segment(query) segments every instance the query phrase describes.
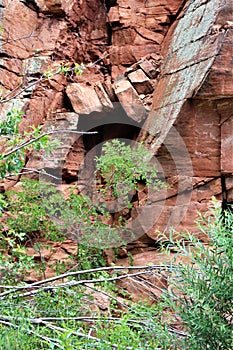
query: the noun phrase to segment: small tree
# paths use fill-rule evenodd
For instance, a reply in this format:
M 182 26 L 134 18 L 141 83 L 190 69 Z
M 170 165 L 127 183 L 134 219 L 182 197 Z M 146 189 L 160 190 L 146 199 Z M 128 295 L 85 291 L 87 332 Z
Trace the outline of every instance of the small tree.
M 165 186 L 163 182 L 157 178 L 157 167 L 153 160 L 151 153 L 144 147 L 142 143 L 139 143 L 132 147 L 117 139 L 107 142 L 103 145 L 102 152 L 103 152 L 101 156 L 96 158 L 97 169 L 106 182 L 106 187 L 112 189 L 112 195 L 116 198 L 123 195 L 124 196 L 133 190 L 137 190 L 138 182 L 141 180 L 145 182 L 146 186 L 151 186 L 154 190 L 158 190 Z

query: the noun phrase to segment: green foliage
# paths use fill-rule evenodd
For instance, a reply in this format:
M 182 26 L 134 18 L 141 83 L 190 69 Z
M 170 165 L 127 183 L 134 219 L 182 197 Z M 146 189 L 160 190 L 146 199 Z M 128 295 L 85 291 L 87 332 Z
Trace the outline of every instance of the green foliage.
M 50 183 L 37 182 L 25 179 L 19 192 L 13 190 L 8 192 L 4 210 L 8 210 L 8 216 L 6 220 L 6 224 L 15 235 L 23 235 L 25 242 L 31 239 L 33 233 L 38 237 L 40 236 L 52 241 L 62 240 L 68 237 L 75 239 L 79 242 L 79 247 L 78 260 L 80 268 L 84 269 L 88 269 L 92 267 L 104 266 L 105 262 L 103 258 L 102 250 L 125 244 L 124 237 L 123 223 L 119 221 L 118 226 L 114 227 L 104 224 L 101 218 L 106 220 L 109 216 L 107 209 L 99 204 L 98 208 L 94 205 L 89 197 L 82 195 L 77 195 L 71 191 L 70 196 L 66 198 Z M 137 181 L 144 180 L 147 185 L 151 185 L 156 189 L 164 185 L 156 177 L 157 171 L 155 165 L 146 161 L 150 159 L 150 153 L 141 145 L 136 148 L 131 148 L 122 143 L 118 140 L 114 140 L 110 143 L 106 143 L 103 148 L 104 154 L 97 161 L 97 168 L 105 179 L 108 187 L 112 188 L 114 196 L 121 195 L 126 196 L 130 190 L 137 189 Z M 33 129 L 34 136 L 38 137 L 39 129 Z M 4 207 L 4 201 L 0 205 Z M 39 146 L 35 143 L 34 147 Z
M 37 182 L 26 179 L 22 183 L 21 191 L 16 192 L 12 190 L 0 196 L 0 210 L 5 216 L 5 222 L 1 224 L 0 243 L 0 277 L 1 281 L 0 302 L 1 315 L 0 320 L 0 349 L 7 349 L 116 349 L 130 349 L 139 350 L 154 349 L 229 350 L 233 348 L 233 229 L 233 213 L 225 212 L 224 217 L 217 206 L 209 219 L 203 217 L 198 229 L 209 238 L 208 247 L 193 235 L 183 235 L 182 239 L 177 239 L 172 234 L 165 250 L 175 250 L 178 257 L 183 256 L 185 263 L 173 261 L 167 271 L 170 286 L 168 291 L 164 291 L 163 302 L 152 305 L 130 304 L 125 305 L 125 311 L 119 310 L 116 301 L 118 289 L 105 271 L 84 272 L 81 277 L 68 278 L 59 285 L 43 285 L 41 289 L 24 286 L 27 292 L 22 289 L 18 294 L 17 289 L 23 287 L 23 276 L 36 265 L 34 259 L 26 254 L 25 248 L 30 241 L 36 249 L 40 249 L 37 240 L 40 236 L 53 241 L 64 240 L 67 236 L 80 242 L 77 260 L 79 269 L 90 269 L 106 265 L 102 253 L 103 249 L 124 244 L 124 237 L 120 235 L 123 223 L 119 222 L 119 227 L 112 227 L 102 222 L 101 218 L 108 218 L 109 214 L 106 208 L 99 204 L 97 209 L 88 196 L 78 195 L 73 190 L 66 199 L 51 183 Z M 98 174 L 105 180 L 105 188 L 102 192 L 104 196 L 110 195 L 113 200 L 121 196 L 128 204 L 130 192 L 137 191 L 138 181 L 144 181 L 145 185 L 157 190 L 165 186 L 157 177 L 157 167 L 151 160 L 151 154 L 140 144 L 135 147 L 128 146 L 118 140 L 114 140 L 103 145 L 103 153 L 96 161 Z M 33 149 L 48 149 L 54 146 L 50 141 L 48 135 L 41 136 L 41 129 L 33 127 L 31 132 L 19 133 L 19 127 L 23 114 L 14 109 L 0 125 L 0 132 L 5 153 L 0 156 L 0 177 L 3 178 L 12 172 L 19 173 L 24 165 L 24 158 L 27 152 Z M 95 303 L 89 290 L 95 290 L 98 286 L 99 292 L 109 296 L 111 303 L 107 315 L 101 315 L 98 308 L 93 308 Z M 81 74 L 84 66 L 76 64 L 73 69 L 64 63 L 56 72 L 64 74 Z M 65 271 L 66 266 L 57 266 L 58 273 Z M 183 332 L 173 326 L 176 321 Z M 48 71 L 47 77 L 52 77 Z M 91 321 L 89 324 L 85 317 Z
M 21 184 L 21 189 L 17 193 L 13 190 L 8 191 L 5 196 L 0 198 L 0 205 L 7 214 L 5 223 L 8 228 L 6 232 L 1 232 L 2 239 L 0 247 L 12 253 L 9 249 L 11 242 L 8 238 L 10 234 L 12 240 L 14 240 L 21 246 L 28 242 L 35 247 L 36 241 L 40 238 L 44 238 L 50 241 L 62 241 L 68 237 L 78 241 L 79 245 L 77 260 L 80 269 L 87 269 L 105 265 L 105 261 L 103 257 L 103 250 L 112 247 L 112 245 L 119 245 L 124 243 L 124 239 L 119 234 L 118 228 L 111 227 L 100 220 L 100 209 L 97 210 L 88 197 L 84 195 L 76 195 L 72 189 L 69 197 L 65 198 L 51 183 L 34 181 L 28 179 L 24 179 Z M 102 214 L 107 218 L 108 214 L 102 210 Z
M 174 287 L 171 295 L 167 294 L 166 299 L 168 305 L 180 318 L 181 323 L 189 335 L 182 340 L 177 340 L 180 349 L 204 350 L 209 349 L 221 350 L 232 349 L 233 345 L 233 329 L 232 325 L 233 309 L 233 215 L 229 210 L 222 216 L 220 208 L 215 208 L 212 217 L 206 220 L 203 216 L 198 228 L 209 238 L 208 246 L 204 244 L 197 238 L 193 235 L 184 236 L 182 240 L 178 241 L 171 240 L 172 249 L 177 248 L 177 255 L 185 257 L 189 259 L 189 263 L 177 263 L 172 264 L 173 272 L 170 282 Z M 191 242 L 189 246 L 185 246 L 185 241 Z
M 64 349 L 83 348 L 110 349 L 117 344 L 117 348 L 122 349 L 129 347 L 133 349 L 143 349 L 156 348 L 158 341 L 153 335 L 154 327 L 155 308 L 140 306 L 140 310 L 131 307 L 131 313 L 115 322 L 110 322 L 97 313 L 98 319 L 95 325 L 96 338 L 88 335 L 91 330 L 89 326 L 85 326 L 82 322 L 75 321 L 75 317 L 80 317 L 91 313 L 91 299 L 85 308 L 86 292 L 81 288 L 51 288 L 51 292 L 39 292 L 33 298 L 13 297 L 6 303 L 6 299 L 0 295 L 0 304 L 3 316 L 11 320 L 10 332 L 5 332 L 10 326 L 2 324 L 1 328 L 0 347 L 13 349 L 19 342 L 21 349 L 42 348 L 60 348 Z M 103 248 L 125 244 L 123 237 L 119 237 L 119 227 L 115 228 L 101 222 L 100 216 L 107 218 L 109 214 L 100 204 L 97 209 L 88 196 L 76 195 L 73 190 L 66 200 L 61 193 L 49 183 L 38 182 L 25 179 L 19 192 L 11 191 L 7 192 L 5 197 L 2 196 L 0 201 L 2 210 L 7 213 L 6 225 L 8 229 L 2 232 L 2 248 L 9 254 L 1 257 L 0 264 L 5 270 L 13 271 L 8 281 L 6 271 L 2 281 L 6 284 L 17 283 L 25 272 L 33 266 L 33 258 L 26 260 L 22 246 L 35 237 L 43 236 L 47 239 L 58 240 L 70 235 L 79 241 L 78 264 L 80 268 L 88 269 L 105 265 L 102 253 Z M 140 175 L 140 166 L 137 166 L 137 177 L 134 172 L 128 172 L 125 182 L 136 188 L 136 181 L 148 175 L 148 183 L 156 173 L 155 168 L 149 172 L 148 170 Z M 61 317 L 60 321 L 55 322 L 56 326 L 61 328 L 52 329 L 45 323 L 32 322 L 35 317 L 45 317 Z M 104 289 L 111 294 L 116 292 L 113 284 L 103 282 Z M 84 273 L 83 278 L 98 279 L 98 275 L 94 273 Z M 104 281 L 110 276 L 102 271 L 99 276 Z M 113 297 L 112 312 L 115 313 L 115 297 Z M 111 182 L 112 188 L 117 188 L 113 182 L 119 178 L 115 177 Z M 151 323 L 148 322 L 152 308 L 154 317 L 150 316 Z M 146 316 L 146 323 L 141 323 L 142 317 Z M 119 172 L 120 179 L 124 181 L 123 174 Z M 77 329 L 83 334 L 80 338 Z M 103 166 L 99 164 L 99 171 Z M 125 146 L 120 145 L 123 151 Z M 148 345 L 145 348 L 145 341 Z M 119 146 L 117 142 L 115 147 Z M 69 320 L 65 320 L 67 316 Z
M 57 203 L 58 198 L 57 190 L 48 183 L 44 183 L 36 181 L 32 181 L 29 179 L 24 179 L 22 182 L 22 186 L 20 192 L 15 192 L 13 189 L 7 192 L 6 208 L 9 213 L 5 223 L 13 230 L 15 234 L 23 234 L 26 240 L 31 233 L 40 231 L 42 237 L 56 241 L 63 240 L 65 237 L 60 228 L 51 220 L 50 215 L 54 215 L 54 207 L 57 204 L 59 209 L 59 202 Z M 62 206 L 65 202 L 64 199 L 61 194 L 59 197 Z M 49 207 L 50 211 L 47 210 Z
M 28 271 L 35 267 L 35 265 L 33 257 L 28 256 L 26 250 L 21 247 L 17 246 L 12 248 L 12 254 L 7 256 L 1 252 L 0 255 L 0 275 L 1 283 L 6 285 L 10 284 L 14 284 L 18 282 L 23 279 L 24 275 L 25 275 L 29 272 Z
M 30 132 L 25 132 L 22 134 L 19 133 L 19 125 L 22 120 L 24 113 L 15 109 L 14 109 L 7 114 L 6 119 L 0 122 L 0 133 L 1 147 L 4 151 L 0 156 L 0 179 L 12 174 L 17 175 L 22 169 L 24 165 L 25 161 L 25 155 L 33 149 L 43 149 L 49 151 L 53 148 L 57 146 L 57 142 L 50 142 L 48 135 L 41 135 L 41 127 L 35 128 L 33 125 Z
M 82 63 L 80 64 L 75 62 L 74 65 L 71 65 L 68 61 L 68 63 L 63 62 L 57 65 L 57 69 L 55 74 L 62 74 L 66 76 L 67 77 L 71 77 L 74 75 L 82 76 L 83 72 L 91 65 L 85 65 Z M 51 78 L 51 76 L 48 77 Z
M 171 343 L 165 324 L 161 327 L 162 309 L 156 305 L 150 306 L 145 303 L 130 306 L 130 311 L 120 317 L 114 317 L 115 306 L 111 306 L 107 315 L 101 315 L 98 311 L 94 315 L 92 310 L 93 300 L 92 296 L 82 287 L 66 287 L 64 288 L 55 288 L 45 292 L 39 292 L 33 297 L 20 297 L 16 298 L 12 296 L 0 300 L 1 316 L 1 320 L 8 320 L 12 326 L 0 324 L 0 345 L 1 349 L 55 349 L 60 347 L 62 349 L 104 349 L 108 350 L 115 349 L 123 350 L 128 349 L 134 350 L 159 349 L 170 349 Z M 86 323 L 81 320 L 86 318 Z
M 3 135 L 8 136 L 12 136 L 18 133 L 19 131 L 18 129 L 19 123 L 22 119 L 22 117 L 24 113 L 15 109 L 13 109 L 13 110 L 7 113 L 7 116 L 5 120 L 0 123 L 0 134 Z
M 1 319 L 6 320 L 12 324 L 10 331 L 8 331 L 9 325 L 1 325 L 0 345 L 1 349 L 14 348 L 17 341 L 21 340 L 22 348 L 28 349 L 31 343 L 35 349 L 61 348 L 66 349 L 78 348 L 83 349 L 132 349 L 136 350 L 167 349 L 189 349 L 193 350 L 202 349 L 232 349 L 232 335 L 233 257 L 232 232 L 233 214 L 226 212 L 224 219 L 219 211 L 215 211 L 214 216 L 207 220 L 203 217 L 199 229 L 209 236 L 209 247 L 204 244 L 192 235 L 184 236 L 180 241 L 171 235 L 169 243 L 173 251 L 176 250 L 179 257 L 184 256 L 186 263 L 172 263 L 168 270 L 170 288 L 168 292 L 164 292 L 163 302 L 148 306 L 144 303 L 128 304 L 128 311 L 123 313 L 120 318 L 115 316 L 118 312 L 116 301 L 118 290 L 115 285 L 108 282 L 109 275 L 105 271 L 89 274 L 85 273 L 77 278 L 80 283 L 84 277 L 84 286 L 86 286 L 86 279 L 90 277 L 91 289 L 96 284 L 95 280 L 102 279 L 101 290 L 109 295 L 111 300 L 111 305 L 107 316 L 100 315 L 97 311 L 93 313 L 93 300 L 91 294 L 87 293 L 86 287 L 75 286 L 76 279 L 66 280 L 63 286 L 50 286 L 47 290 L 38 292 L 33 296 L 27 295 L 16 298 L 13 292 L 12 297 L 0 295 Z M 19 233 L 17 237 L 9 233 L 10 246 L 15 247 L 16 242 L 24 239 L 24 235 Z M 85 259 L 85 247 L 80 246 L 80 257 Z M 173 324 L 178 322 L 184 331 L 176 330 Z M 81 318 L 90 317 L 91 323 L 83 322 Z M 91 267 L 86 259 L 86 268 Z M 169 244 L 165 249 L 169 250 Z M 184 244 L 188 241 L 189 245 Z
M 97 170 L 106 183 L 106 189 L 103 189 L 103 194 L 110 190 L 113 198 L 121 197 L 119 196 L 127 197 L 131 190 L 132 191 L 137 190 L 138 181 L 144 181 L 146 185 L 151 187 L 155 190 L 159 190 L 166 185 L 157 178 L 157 169 L 156 164 L 153 164 L 151 160 L 152 157 L 150 152 L 141 144 L 137 144 L 134 148 L 116 139 L 115 139 L 110 142 L 106 142 L 102 147 L 103 154 L 99 157 L 96 158 Z

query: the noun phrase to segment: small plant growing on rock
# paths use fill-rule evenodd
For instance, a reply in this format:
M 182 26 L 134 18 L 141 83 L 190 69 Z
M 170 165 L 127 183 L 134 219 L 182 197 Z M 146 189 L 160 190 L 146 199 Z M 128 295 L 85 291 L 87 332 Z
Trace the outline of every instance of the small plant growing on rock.
M 24 167 L 26 154 L 34 149 L 38 150 L 42 149 L 48 152 L 55 148 L 59 145 L 57 140 L 50 140 L 49 135 L 41 133 L 41 127 L 37 127 L 32 126 L 30 131 L 26 131 L 22 133 L 19 132 L 19 126 L 23 118 L 24 112 L 14 109 L 7 114 L 6 119 L 0 122 L 0 145 L 1 149 L 0 160 L 0 180 L 8 176 L 15 175 L 19 174 L 23 167 Z
M 139 143 L 132 147 L 117 139 L 104 143 L 102 150 L 103 154 L 99 157 L 96 157 L 96 164 L 97 170 L 105 182 L 105 187 L 102 191 L 105 195 L 110 189 L 112 198 L 122 197 L 128 201 L 128 194 L 133 191 L 137 191 L 138 187 L 138 182 L 143 181 L 149 188 L 149 186 L 153 188 L 153 190 L 158 190 L 166 186 L 165 183 L 158 179 L 157 174 L 157 167 L 155 163 L 153 163 L 151 153 L 140 143 Z

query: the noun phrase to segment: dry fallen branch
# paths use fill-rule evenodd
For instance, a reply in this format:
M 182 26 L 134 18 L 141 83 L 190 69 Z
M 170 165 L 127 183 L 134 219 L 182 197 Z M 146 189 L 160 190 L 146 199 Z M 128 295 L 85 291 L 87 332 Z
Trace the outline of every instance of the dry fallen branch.
M 22 294 L 15 296 L 15 298 L 21 297 L 25 297 L 35 295 L 42 291 L 49 291 L 61 288 L 68 287 L 72 287 L 80 285 L 84 285 L 89 283 L 93 284 L 96 283 L 115 282 L 115 281 L 130 277 L 135 276 L 141 275 L 147 273 L 144 271 L 143 271 L 131 274 L 127 274 L 115 277 L 106 278 L 92 279 L 81 280 L 77 281 L 75 280 L 64 283 L 62 283 L 54 285 L 50 285 L 42 287 L 36 290 L 30 292 L 26 292 Z M 0 294 L 0 298 L 2 298 L 3 294 L 4 293 Z M 10 291 L 5 293 L 10 294 Z
M 66 273 L 53 277 L 22 286 L 10 286 L 0 285 L 0 288 L 5 289 L 10 289 L 10 291 L 6 291 L 0 294 L 0 298 L 4 297 L 7 295 L 18 292 L 23 290 L 30 289 L 43 288 L 41 286 L 46 285 L 44 288 L 47 288 L 47 290 L 58 286 L 58 285 L 49 285 L 47 284 L 55 281 L 64 279 L 68 277 L 72 277 L 77 276 L 84 274 L 95 273 L 103 271 L 109 272 L 129 270 L 146 270 L 141 273 L 146 273 L 146 271 L 161 270 L 166 270 L 170 266 L 162 265 L 153 265 L 151 266 L 122 266 L 104 267 L 86 270 L 76 271 Z M 82 280 L 80 281 L 75 281 L 79 284 L 94 283 L 93 280 Z M 109 279 L 102 279 L 100 280 L 94 280 L 99 282 L 105 282 L 111 280 Z M 121 278 L 125 278 L 131 276 L 125 273 L 124 277 L 120 276 Z M 60 284 L 59 286 L 69 286 L 66 284 Z M 117 278 L 111 279 L 114 280 Z
M 31 334 L 29 335 L 34 335 L 42 340 L 42 341 L 47 343 L 48 342 L 52 344 L 53 345 L 58 348 L 63 349 L 63 347 L 61 346 L 52 339 L 48 337 L 44 336 L 41 335 L 36 332 L 32 331 L 33 330 L 28 330 L 27 333 Z M 0 319 L 0 324 L 2 324 L 11 328 L 15 328 L 20 329 L 18 325 L 5 321 Z

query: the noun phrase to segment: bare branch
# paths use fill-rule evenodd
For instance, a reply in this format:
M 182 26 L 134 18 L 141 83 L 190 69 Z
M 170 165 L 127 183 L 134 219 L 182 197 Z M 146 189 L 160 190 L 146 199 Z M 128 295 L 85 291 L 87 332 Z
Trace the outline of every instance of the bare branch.
M 30 34 L 25 36 L 16 38 L 17 39 L 8 40 L 2 43 L 2 46 L 4 46 L 8 44 L 10 44 L 14 42 L 19 41 L 26 39 L 28 39 L 32 37 L 37 37 L 33 35 L 34 33 L 34 29 Z
M 30 289 L 41 288 L 42 285 L 47 284 L 62 279 L 69 277 L 76 276 L 84 274 L 93 273 L 104 271 L 114 271 L 134 270 L 147 270 L 143 272 L 145 273 L 149 270 L 150 271 L 154 269 L 160 270 L 164 270 L 169 268 L 171 266 L 167 265 L 154 265 L 150 266 L 121 266 L 105 267 L 93 269 L 77 271 L 70 272 L 44 280 L 38 281 L 31 284 L 29 284 L 22 286 L 7 286 L 6 288 L 13 288 L 9 291 L 6 291 L 0 294 L 0 297 L 3 297 L 9 294 L 17 292 L 21 290 Z M 92 280 L 88 281 L 83 280 L 79 282 L 85 283 L 92 282 Z M 56 287 L 53 285 L 49 285 L 51 286 L 46 289 L 50 289 Z M 0 288 L 4 288 L 6 287 L 4 285 L 0 285 Z M 106 279 L 102 280 L 106 282 Z M 127 276 L 129 275 L 124 275 Z
M 39 289 L 30 292 L 26 292 L 15 297 L 24 297 L 33 295 L 37 294 L 42 291 L 50 291 L 51 289 L 55 289 L 67 287 L 73 287 L 79 285 L 84 285 L 90 283 L 92 284 L 97 283 L 111 282 L 123 279 L 130 277 L 146 274 L 148 272 L 143 271 L 135 273 L 129 274 L 113 277 L 107 278 L 91 279 L 75 281 L 65 282 L 67 283 L 62 283 L 54 285 L 50 285 L 42 287 Z M 5 292 L 9 294 L 11 292 Z M 1 294 L 0 295 L 1 298 L 3 293 Z
M 21 144 L 12 150 L 7 153 L 3 155 L 3 159 L 7 158 L 10 155 L 25 147 L 30 146 L 28 145 L 32 144 L 37 141 L 46 136 L 52 135 L 58 133 L 67 133 L 84 134 L 95 134 L 99 133 L 96 131 L 92 132 L 88 132 L 71 130 L 70 130 L 56 130 L 48 132 L 42 134 L 35 138 L 25 142 Z
M 2 104 L 10 101 L 14 99 L 20 95 L 25 91 L 29 89 L 35 85 L 39 84 L 41 82 L 48 80 L 48 78 L 47 76 L 43 74 L 39 79 L 32 83 L 27 86 L 14 95 L 8 98 L 7 97 L 11 95 L 16 89 L 15 89 L 10 92 L 4 97 L 1 99 L 0 100 L 0 104 Z M 106 54 L 94 62 L 86 65 L 81 64 L 80 66 L 82 69 L 83 70 L 93 68 L 101 68 L 96 64 L 105 58 L 109 56 L 109 54 Z M 28 38 L 29 37 L 22 37 L 24 38 L 20 38 L 12 40 L 11 42 Z M 54 72 L 51 78 L 59 74 L 62 74 L 58 71 L 56 72 Z M 71 68 L 71 74 L 74 73 L 74 68 Z M 19 88 L 21 84 L 17 87 Z
M 91 285 L 85 284 L 85 288 L 86 287 L 94 291 L 102 294 L 107 296 L 111 299 L 112 299 L 118 303 L 116 304 L 118 304 L 127 309 L 133 311 L 129 306 L 117 299 L 117 298 L 106 292 L 96 288 Z
M 25 91 L 30 88 L 34 86 L 47 79 L 42 76 L 42 77 L 30 84 L 24 88 L 23 88 L 17 93 L 13 96 L 8 98 L 7 97 L 11 95 L 13 91 L 9 92 L 5 97 L 2 97 L 4 98 L 0 100 L 0 104 L 6 103 L 14 99 L 24 92 Z
M 26 175 L 34 173 L 41 175 L 50 177 L 56 180 L 60 180 L 61 179 L 53 175 L 48 173 L 45 171 L 40 171 L 36 169 L 26 168 L 22 168 L 25 170 L 27 170 L 16 174 L 17 173 L 13 174 L 10 174 L 5 176 L 6 179 L 9 179 L 13 177 L 15 178 L 17 175 L 17 177 L 19 176 Z M 18 177 L 17 180 L 15 181 L 18 181 Z

